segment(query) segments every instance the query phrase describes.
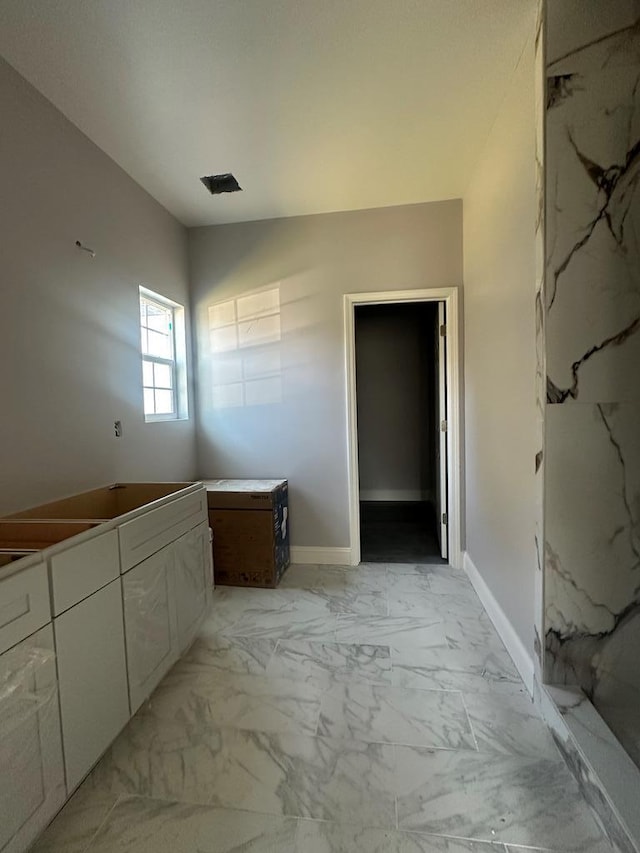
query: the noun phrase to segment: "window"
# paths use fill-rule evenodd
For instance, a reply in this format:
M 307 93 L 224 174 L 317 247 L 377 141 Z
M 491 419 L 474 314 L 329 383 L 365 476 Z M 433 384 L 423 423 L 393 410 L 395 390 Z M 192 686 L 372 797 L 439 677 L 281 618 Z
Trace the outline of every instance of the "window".
M 140 288 L 140 317 L 144 413 L 146 421 L 170 420 L 186 417 L 186 380 L 184 320 L 184 309 L 179 305 L 144 288 Z

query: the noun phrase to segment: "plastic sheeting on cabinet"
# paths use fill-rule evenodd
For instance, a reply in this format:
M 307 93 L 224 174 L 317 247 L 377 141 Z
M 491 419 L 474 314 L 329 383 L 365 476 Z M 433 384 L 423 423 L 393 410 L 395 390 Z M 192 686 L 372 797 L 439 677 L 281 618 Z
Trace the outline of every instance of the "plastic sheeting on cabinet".
M 53 651 L 21 644 L 0 656 L 0 740 L 3 741 L 23 725 L 28 718 L 37 714 L 46 713 L 57 700 L 58 692 L 55 681 L 39 688 L 37 676 L 38 672 L 49 666 L 54 664 L 56 657 Z
M 59 708 L 52 631 L 49 625 L 30 638 L 0 655 L 0 765 L 3 771 L 0 780 L 0 850 L 25 850 L 62 804 L 66 795 L 62 761 Z
M 122 579 L 131 712 L 134 713 L 151 692 L 178 657 L 175 599 L 175 566 L 173 546 L 168 546 L 144 561 L 124 575 Z

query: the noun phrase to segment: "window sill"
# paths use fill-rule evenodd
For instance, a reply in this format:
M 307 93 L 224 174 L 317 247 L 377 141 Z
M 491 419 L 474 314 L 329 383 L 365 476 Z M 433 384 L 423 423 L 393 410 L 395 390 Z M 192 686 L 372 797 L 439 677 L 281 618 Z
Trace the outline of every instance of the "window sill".
M 189 416 L 179 417 L 174 417 L 170 416 L 166 417 L 160 416 L 155 416 L 151 417 L 144 417 L 144 424 L 167 423 L 172 423 L 189 421 L 190 420 Z

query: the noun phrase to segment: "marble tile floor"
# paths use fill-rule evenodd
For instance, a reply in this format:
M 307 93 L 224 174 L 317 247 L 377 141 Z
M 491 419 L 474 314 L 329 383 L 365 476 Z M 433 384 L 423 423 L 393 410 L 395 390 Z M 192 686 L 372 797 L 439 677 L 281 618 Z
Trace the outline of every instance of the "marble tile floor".
M 371 564 L 353 568 L 291 566 L 278 590 L 217 588 L 211 612 L 193 647 L 170 672 L 36 844 L 35 853 L 240 853 L 532 853 L 612 853 L 610 847 L 533 707 L 513 665 L 464 574 L 441 564 Z

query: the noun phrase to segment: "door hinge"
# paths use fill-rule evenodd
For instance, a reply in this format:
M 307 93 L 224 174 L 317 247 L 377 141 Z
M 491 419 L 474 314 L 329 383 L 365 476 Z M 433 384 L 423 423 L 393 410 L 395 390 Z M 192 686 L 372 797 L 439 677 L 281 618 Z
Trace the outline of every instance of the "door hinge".
M 448 428 L 448 424 L 447 420 L 442 420 L 441 423 L 440 428 L 442 432 L 447 432 Z
M 447 514 L 448 513 L 444 512 L 442 514 L 442 523 L 443 525 L 447 525 L 448 523 L 448 519 Z
M 440 324 L 440 335 L 441 337 L 445 337 L 447 333 L 447 326 L 446 324 L 442 324 L 441 326 Z

